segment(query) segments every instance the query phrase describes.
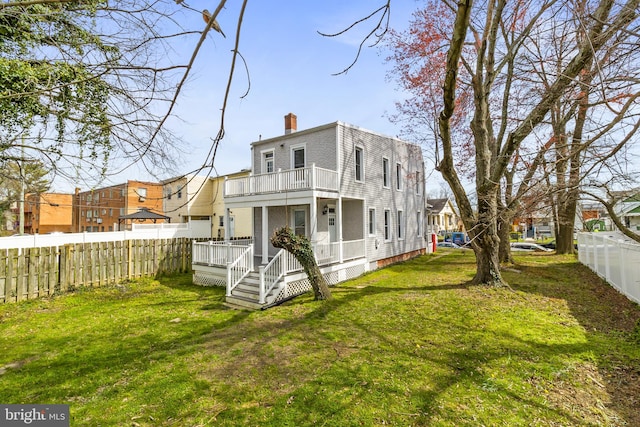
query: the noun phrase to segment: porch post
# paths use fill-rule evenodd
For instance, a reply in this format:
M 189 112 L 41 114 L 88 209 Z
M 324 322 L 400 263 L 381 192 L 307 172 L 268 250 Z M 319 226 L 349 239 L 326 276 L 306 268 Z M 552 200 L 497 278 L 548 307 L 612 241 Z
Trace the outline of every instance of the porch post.
M 262 236 L 262 264 L 268 264 L 268 245 L 269 241 L 268 228 L 268 206 L 262 206 L 262 228 L 261 232 Z
M 336 205 L 336 217 L 337 227 L 336 231 L 337 235 L 337 239 L 339 243 L 338 250 L 338 255 L 339 261 L 341 264 L 344 260 L 343 249 L 343 238 L 342 227 L 343 223 L 342 210 L 342 198 L 343 197 L 339 196 Z
M 310 239 L 312 246 L 315 250 L 315 245 L 317 242 L 318 217 L 317 201 L 316 196 L 313 196 L 310 205 L 310 227 L 311 225 L 310 233 Z
M 226 208 L 224 212 L 224 238 L 225 242 L 230 240 L 230 236 L 229 213 L 230 209 Z

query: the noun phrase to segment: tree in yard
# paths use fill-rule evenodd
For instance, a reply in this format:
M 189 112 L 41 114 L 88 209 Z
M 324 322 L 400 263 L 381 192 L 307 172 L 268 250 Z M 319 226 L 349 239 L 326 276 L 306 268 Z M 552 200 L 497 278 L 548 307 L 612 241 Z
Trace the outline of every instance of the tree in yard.
M 313 289 L 316 300 L 327 300 L 332 298 L 328 283 L 322 274 L 317 264 L 310 241 L 304 236 L 296 235 L 290 227 L 283 227 L 275 230 L 270 240 L 274 247 L 284 249 L 293 255 L 303 267 Z
M 133 0 L 110 3 L 95 0 L 80 4 L 70 1 L 25 1 L 13 0 L 0 4 L 0 107 L 3 113 L 0 119 L 0 159 L 15 158 L 23 150 L 28 159 L 36 159 L 49 167 L 53 175 L 62 175 L 72 180 L 91 179 L 95 182 L 114 172 L 138 162 L 156 175 L 175 165 L 170 152 L 178 152 L 179 140 L 164 129 L 163 125 L 173 103 L 180 71 L 189 67 L 170 55 L 169 42 L 202 33 L 201 28 L 186 31 L 177 21 L 176 15 L 183 9 L 179 4 Z
M 555 74 L 549 76 L 548 85 L 542 86 L 530 81 L 528 73 L 517 73 L 527 59 L 525 46 L 530 43 L 533 28 L 548 29 L 557 24 L 557 14 L 571 7 L 573 3 L 552 0 L 536 3 L 533 9 L 530 2 L 496 0 L 476 4 L 470 1 L 452 3 L 429 2 L 427 8 L 431 13 L 427 22 L 436 22 L 426 28 L 439 30 L 434 33 L 428 31 L 414 49 L 413 63 L 408 59 L 408 75 L 420 79 L 425 75 L 434 82 L 429 90 L 437 90 L 441 97 L 434 97 L 422 120 L 432 123 L 434 139 L 439 145 L 438 168 L 454 193 L 461 217 L 469 233 L 476 256 L 477 271 L 472 283 L 500 285 L 504 283 L 500 273 L 500 242 L 505 243 L 504 233 L 508 219 L 515 212 L 512 205 L 541 178 L 534 172 L 543 166 L 549 145 L 540 135 L 554 105 L 582 84 L 586 84 L 584 70 L 590 70 L 600 54 L 616 40 L 637 37 L 638 0 L 631 0 L 619 5 L 612 0 L 593 1 L 579 18 L 584 34 L 576 43 Z M 475 209 L 462 181 L 463 174 L 453 162 L 460 147 L 466 148 L 473 160 L 471 174 L 475 180 Z M 521 184 L 517 191 L 510 191 L 508 184 L 519 169 Z M 509 191 L 510 199 L 502 196 Z M 437 118 L 431 114 L 438 110 Z

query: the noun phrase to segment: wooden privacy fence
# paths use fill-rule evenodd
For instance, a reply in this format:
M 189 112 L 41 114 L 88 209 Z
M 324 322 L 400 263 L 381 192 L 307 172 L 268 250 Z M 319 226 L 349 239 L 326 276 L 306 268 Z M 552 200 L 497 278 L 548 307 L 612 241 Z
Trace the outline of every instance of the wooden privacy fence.
M 0 302 L 12 302 L 50 295 L 56 292 L 63 292 L 82 286 L 101 286 L 135 278 L 190 271 L 191 265 L 191 238 L 175 238 L 173 239 L 151 239 L 69 244 L 61 246 L 13 249 L 0 249 Z

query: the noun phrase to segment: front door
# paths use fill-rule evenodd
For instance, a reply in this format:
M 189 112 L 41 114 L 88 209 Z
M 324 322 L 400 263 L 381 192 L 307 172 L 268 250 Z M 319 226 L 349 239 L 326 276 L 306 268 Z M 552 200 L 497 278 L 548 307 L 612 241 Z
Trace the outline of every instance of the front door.
M 328 216 L 328 223 L 329 239 L 330 243 L 333 243 L 337 241 L 336 234 L 336 214 L 334 213 L 329 213 Z
M 235 237 L 235 223 L 234 216 L 229 216 L 229 234 L 228 238 L 230 239 Z

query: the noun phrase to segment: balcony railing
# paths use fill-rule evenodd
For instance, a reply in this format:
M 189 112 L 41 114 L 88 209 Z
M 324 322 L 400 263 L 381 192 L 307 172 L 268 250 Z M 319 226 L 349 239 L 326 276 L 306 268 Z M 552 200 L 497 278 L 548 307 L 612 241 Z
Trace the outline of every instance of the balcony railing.
M 273 173 L 254 175 L 244 177 L 228 179 L 225 181 L 224 196 L 229 197 L 287 192 L 291 191 L 312 190 L 338 191 L 338 172 L 317 167 L 313 165 L 310 167 L 283 171 L 279 170 Z

